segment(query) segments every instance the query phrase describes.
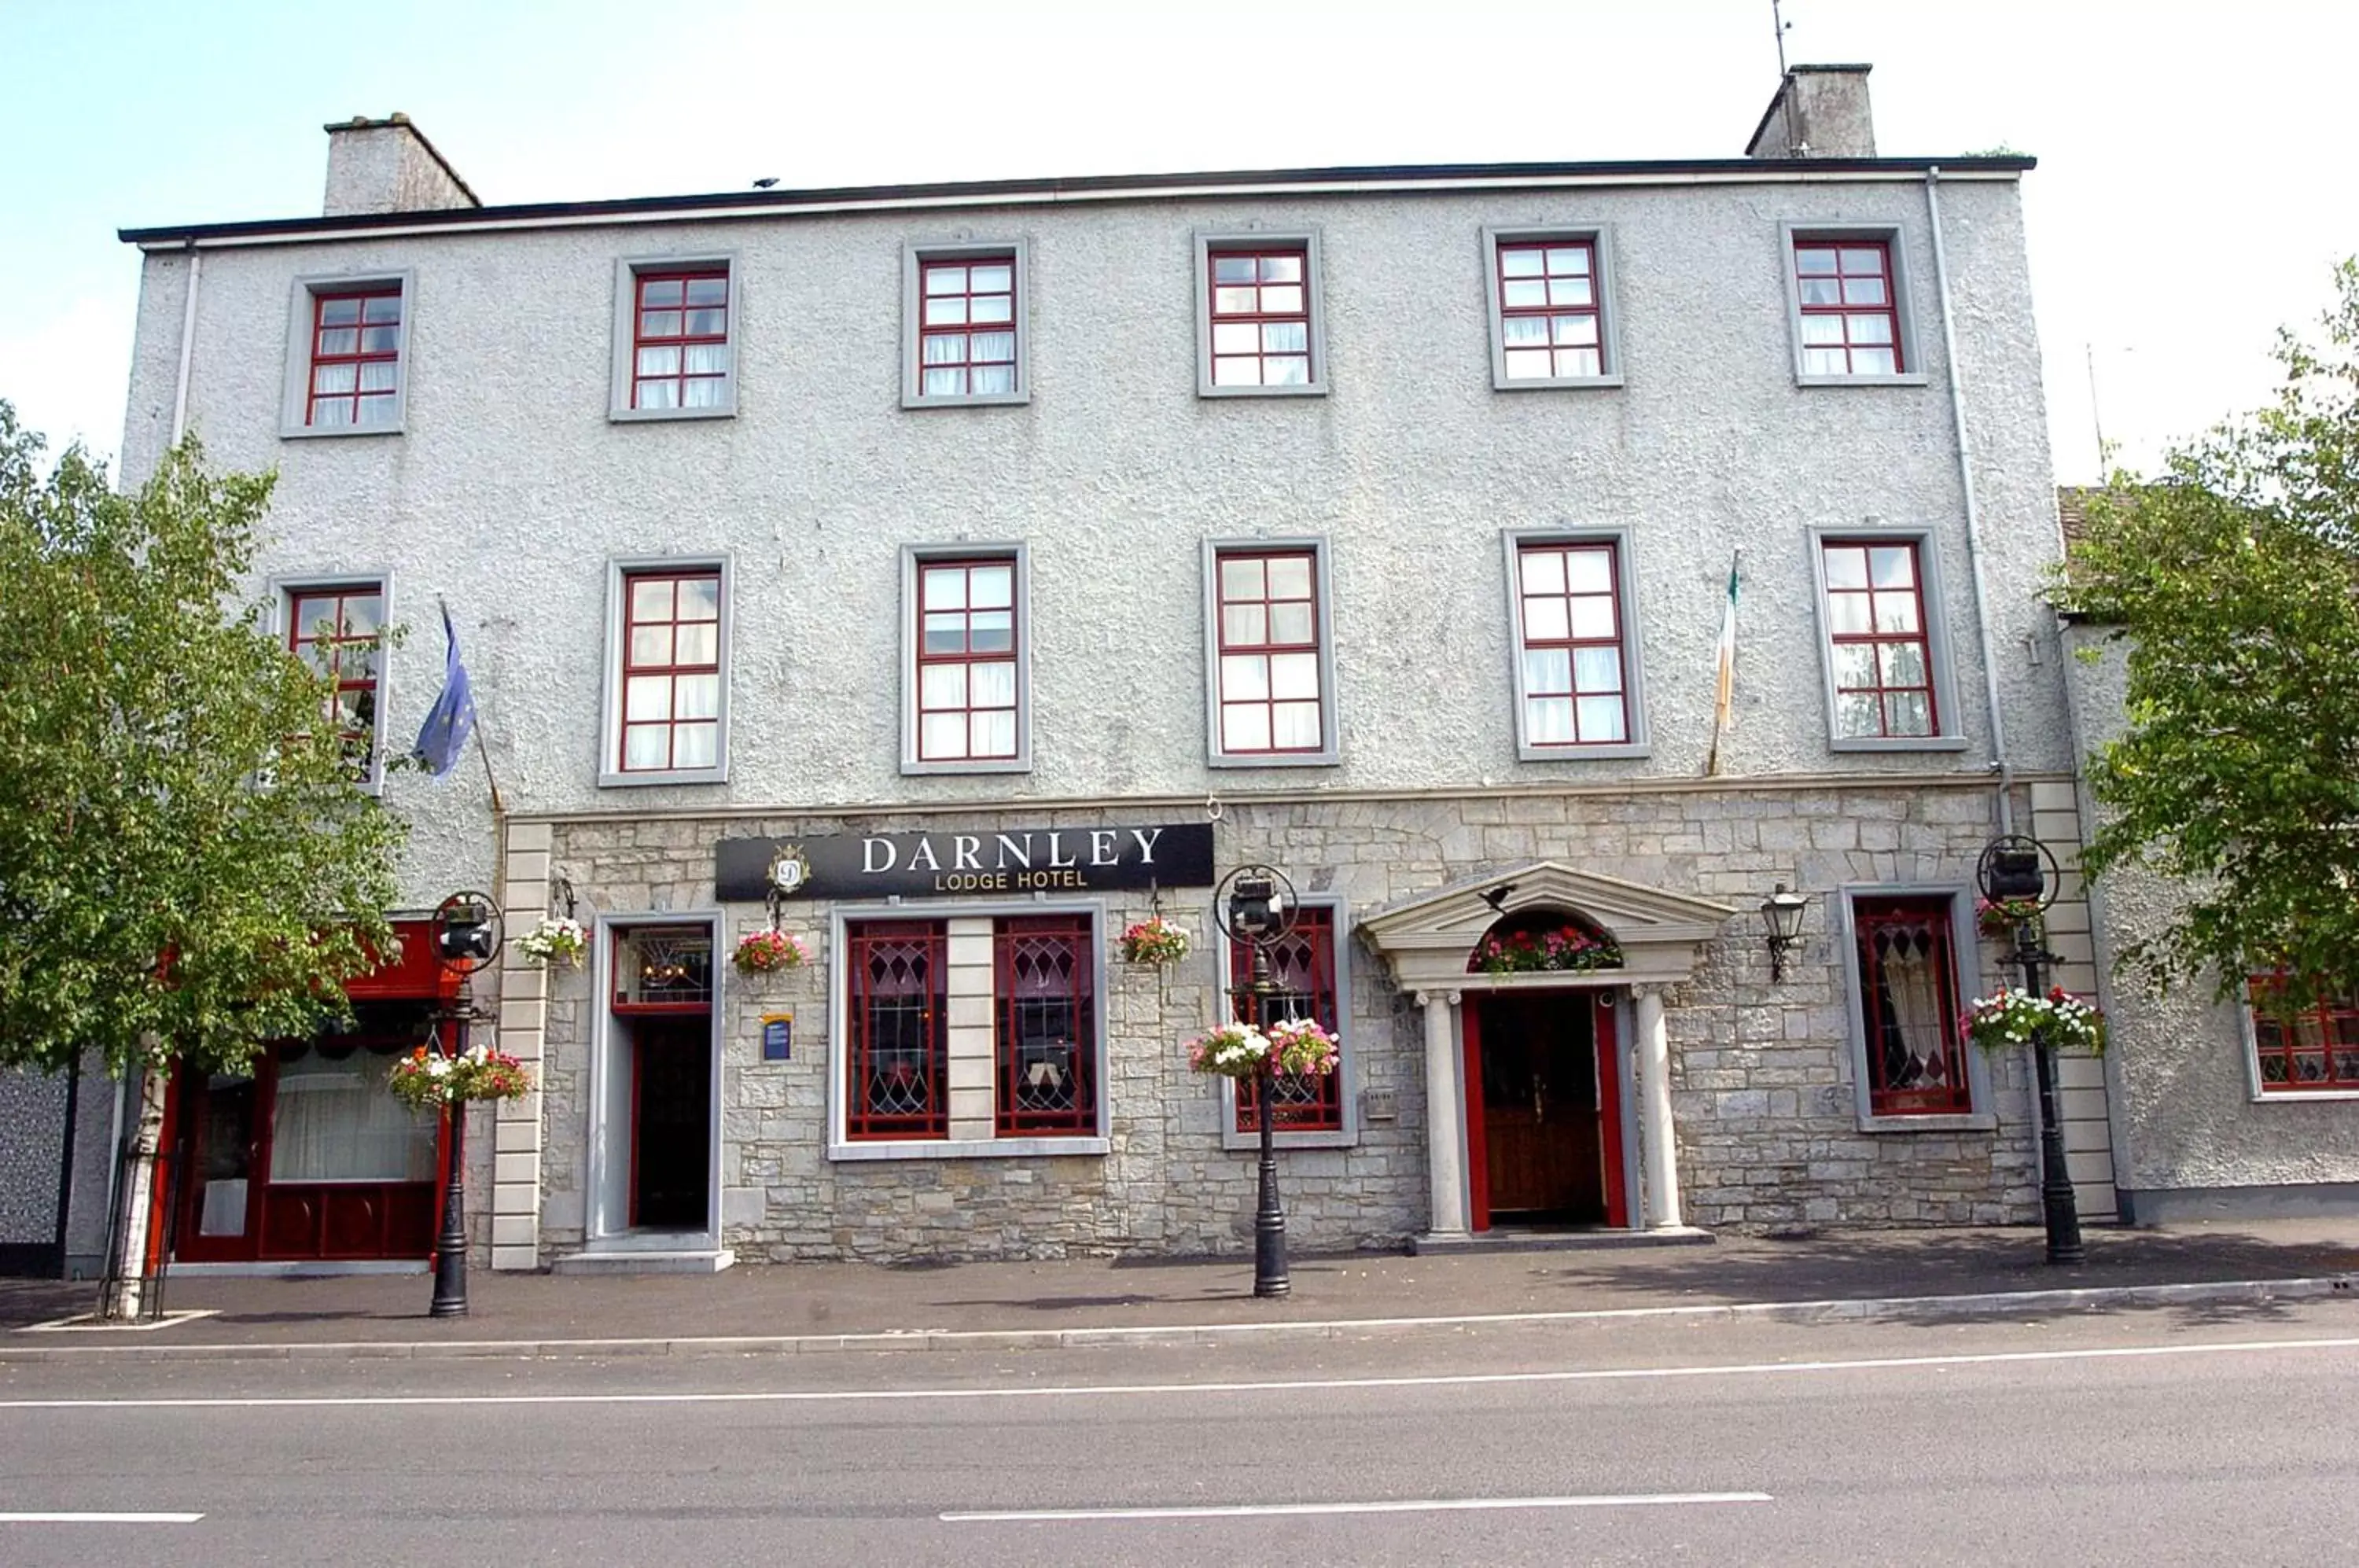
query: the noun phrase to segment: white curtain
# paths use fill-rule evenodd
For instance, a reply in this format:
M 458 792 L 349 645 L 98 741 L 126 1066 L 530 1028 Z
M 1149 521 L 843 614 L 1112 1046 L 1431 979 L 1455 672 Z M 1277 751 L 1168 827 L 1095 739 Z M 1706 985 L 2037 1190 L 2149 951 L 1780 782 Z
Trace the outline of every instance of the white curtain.
M 331 1060 L 316 1049 L 280 1062 L 272 1122 L 271 1181 L 275 1182 L 339 1181 L 429 1181 L 434 1175 L 437 1122 L 431 1114 L 413 1112 L 393 1095 L 384 1081 L 393 1057 L 366 1050 L 354 1050 L 340 1060 Z
M 1949 1062 L 1940 981 L 1933 960 L 1932 944 L 1920 931 L 1908 928 L 1888 928 L 1880 933 L 1882 975 L 1892 1007 L 1891 1019 L 1908 1059 L 1907 1066 L 1897 1063 L 1890 1086 L 1894 1088 L 1923 1088 L 1947 1085 Z

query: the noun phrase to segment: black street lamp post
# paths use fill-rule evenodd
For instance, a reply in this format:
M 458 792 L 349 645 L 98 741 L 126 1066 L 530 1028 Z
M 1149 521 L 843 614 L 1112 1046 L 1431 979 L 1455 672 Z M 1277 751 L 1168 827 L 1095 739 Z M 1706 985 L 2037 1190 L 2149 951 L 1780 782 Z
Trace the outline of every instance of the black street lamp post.
M 2085 1259 L 2074 1191 L 2069 1176 L 2056 1094 L 2054 1048 L 2045 1029 L 2035 1030 L 2033 1041 L 2042 1170 L 2041 1194 L 2046 1237 L 2046 1260 L 2050 1264 L 2078 1264 Z M 1983 897 L 1995 905 L 2020 899 L 2042 910 L 2053 898 L 2043 865 L 2047 852 L 2036 841 L 2011 834 L 1993 841 L 1982 855 L 1976 877 Z M 2036 912 L 2014 920 L 2012 961 L 2021 968 L 2026 994 L 2036 998 L 2047 994 L 2049 966 L 2061 961 L 2044 947 L 2042 923 Z
M 1246 866 L 1230 874 L 1215 901 L 1215 917 L 1223 931 L 1249 950 L 1250 966 L 1247 984 L 1232 989 L 1243 1022 L 1266 1034 L 1267 998 L 1275 988 L 1270 973 L 1267 950 L 1291 930 L 1296 908 L 1291 886 L 1280 872 L 1266 866 Z M 1274 1066 L 1266 1057 L 1255 1081 L 1259 1148 L 1254 1294 L 1261 1299 L 1287 1296 L 1290 1291 L 1286 1237 L 1286 1221 L 1278 1192 L 1274 1138 L 1276 1115 Z
M 493 961 L 501 944 L 499 909 L 486 894 L 464 892 L 451 895 L 437 909 L 435 919 L 436 954 L 442 966 L 460 977 L 454 997 L 440 1017 L 457 1025 L 456 1051 L 462 1056 L 467 1051 L 469 1025 L 490 1020 L 493 1015 L 476 1005 L 472 976 Z M 430 1317 L 465 1316 L 469 1312 L 463 1179 L 466 1101 L 454 1099 L 446 1105 L 448 1132 L 441 1226 L 437 1242 Z

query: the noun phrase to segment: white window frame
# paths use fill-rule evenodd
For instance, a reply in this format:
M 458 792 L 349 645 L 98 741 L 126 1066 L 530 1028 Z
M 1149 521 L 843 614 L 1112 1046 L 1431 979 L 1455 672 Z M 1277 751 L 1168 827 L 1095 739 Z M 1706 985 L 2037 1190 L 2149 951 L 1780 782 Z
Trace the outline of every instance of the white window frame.
M 680 556 L 612 558 L 607 561 L 597 785 L 602 789 L 686 784 L 722 784 L 727 782 L 730 753 L 730 698 L 734 588 L 734 554 L 723 552 Z M 717 571 L 720 576 L 719 685 L 715 765 L 710 768 L 627 771 L 621 768 L 622 697 L 626 579 L 636 573 L 670 574 Z
M 900 724 L 901 744 L 900 771 L 903 775 L 1025 773 L 1031 770 L 1031 665 L 1033 605 L 1027 546 L 1019 541 L 907 545 L 900 550 Z M 921 760 L 919 744 L 919 572 L 929 562 L 1008 559 L 1014 567 L 1016 648 L 1016 755 L 1010 758 Z
M 1964 750 L 1968 743 L 1961 720 L 1948 637 L 1947 602 L 1939 561 L 1939 536 L 1930 528 L 1812 526 L 1806 530 L 1813 590 L 1813 608 L 1821 661 L 1823 705 L 1829 748 L 1834 752 L 1892 752 L 1913 753 Z M 1937 733 L 1925 736 L 1843 736 L 1837 734 L 1836 685 L 1824 550 L 1829 544 L 1914 545 L 1916 551 L 1930 682 L 1937 711 Z
M 1325 329 L 1321 230 L 1316 225 L 1265 230 L 1199 230 L 1194 233 L 1195 330 L 1198 347 L 1197 395 L 1202 398 L 1321 397 L 1328 395 L 1331 384 Z M 1214 251 L 1245 248 L 1299 248 L 1305 252 L 1305 278 L 1310 378 L 1306 384 L 1288 386 L 1216 386 L 1213 382 L 1211 273 L 1210 257 Z
M 1224 768 L 1334 767 L 1341 762 L 1331 550 L 1324 536 L 1290 536 L 1275 538 L 1205 539 L 1202 546 L 1204 665 L 1208 766 Z M 1277 753 L 1227 753 L 1222 746 L 1221 717 L 1219 562 L 1223 555 L 1288 552 L 1310 552 L 1314 559 L 1314 588 L 1320 638 L 1318 652 L 1322 745 L 1317 752 Z
M 1632 529 L 1625 525 L 1582 528 L 1505 529 L 1503 536 L 1515 727 L 1518 758 L 1531 763 L 1645 757 L 1652 751 L 1647 722 Z M 1617 609 L 1620 615 L 1626 741 L 1592 745 L 1536 745 L 1529 739 L 1521 610 L 1520 554 L 1525 546 L 1602 545 L 1613 546 Z
M 341 274 L 307 274 L 294 278 L 289 305 L 279 434 L 283 440 L 400 435 L 406 431 L 408 396 L 412 376 L 413 322 L 417 296 L 413 268 L 358 270 Z M 315 426 L 307 423 L 312 367 L 315 299 L 321 295 L 367 287 L 397 287 L 401 300 L 396 358 L 396 389 L 392 399 L 393 418 L 386 423 L 370 425 Z
M 293 627 L 293 606 L 296 597 L 306 593 L 345 590 L 374 584 L 380 596 L 380 631 L 376 670 L 375 703 L 369 776 L 354 783 L 364 794 L 382 794 L 387 757 L 386 739 L 392 685 L 390 630 L 394 627 L 395 574 L 390 568 L 375 571 L 274 574 L 265 583 L 271 609 L 271 626 L 279 648 L 286 650 Z
M 1332 914 L 1339 1058 L 1341 1127 L 1338 1130 L 1288 1131 L 1280 1127 L 1273 1132 L 1274 1146 L 1280 1149 L 1344 1149 L 1356 1147 L 1360 1140 L 1359 1094 L 1354 1091 L 1356 1058 L 1352 983 L 1353 931 L 1348 902 L 1341 893 L 1298 893 L 1298 906 L 1323 908 Z M 1234 943 L 1218 926 L 1219 910 L 1208 903 L 1202 928 L 1220 937 L 1211 947 L 1215 966 L 1214 989 L 1208 1016 L 1219 1021 L 1231 1018 L 1233 1003 L 1228 990 Z M 1235 1081 L 1222 1076 L 1218 1084 L 1222 1149 L 1232 1151 L 1258 1149 L 1260 1134 L 1238 1131 Z
M 1946 898 L 1950 908 L 1951 976 L 1961 1020 L 1975 993 L 1968 963 L 1974 934 L 1973 887 L 1963 881 L 1945 880 L 1919 883 L 1843 884 L 1838 890 L 1846 1036 L 1858 1130 L 1864 1133 L 1995 1131 L 1998 1125 L 1985 1051 L 1970 1041 L 1962 1044 L 1972 1110 L 1963 1114 L 1901 1116 L 1874 1114 L 1864 1018 L 1855 909 L 1859 899 Z
M 1905 227 L 1893 222 L 1826 221 L 1780 223 L 1780 255 L 1794 376 L 1797 387 L 1921 387 L 1928 384 L 1921 334 L 1917 330 Z M 1904 370 L 1893 375 L 1824 375 L 1806 372 L 1796 253 L 1799 248 L 1846 241 L 1875 242 L 1887 246 L 1896 339 Z
M 723 250 L 622 257 L 615 261 L 609 421 L 622 423 L 734 418 L 738 410 L 738 391 L 741 373 L 742 268 L 737 252 Z M 715 267 L 725 268 L 727 278 L 727 326 L 725 339 L 728 364 L 720 404 L 710 407 L 647 409 L 633 408 L 637 283 L 643 274 Z
M 1030 402 L 1028 245 L 1025 239 L 967 242 L 905 243 L 902 256 L 902 408 L 920 409 L 1021 405 Z M 922 303 L 919 293 L 925 264 L 1004 256 L 1012 258 L 1014 292 L 1012 330 L 1016 335 L 1015 389 L 1008 393 L 929 395 L 922 393 L 922 367 L 919 362 Z
M 2359 1089 L 2285 1090 L 2270 1091 L 2264 1084 L 2258 1062 L 2256 1022 L 2249 998 L 2249 976 L 2246 990 L 2234 1004 L 2247 1078 L 2248 1097 L 2250 1104 L 2272 1105 L 2359 1102 Z
M 1111 1152 L 1111 1109 L 1108 915 L 1104 899 L 1038 899 L 975 901 L 867 902 L 837 905 L 830 915 L 830 942 L 837 961 L 829 965 L 828 1025 L 836 1049 L 827 1053 L 827 1160 L 853 1163 L 895 1160 L 996 1158 L 1103 1156 Z M 1006 920 L 1079 914 L 1090 920 L 1095 1052 L 1093 1072 L 1098 1132 L 1095 1136 L 1030 1136 L 1011 1138 L 851 1139 L 846 1133 L 850 1026 L 849 926 L 875 921 L 946 921 L 957 919 Z M 995 1096 L 996 1093 L 996 963 L 994 959 Z
M 1484 228 L 1482 232 L 1482 250 L 1489 325 L 1493 386 L 1495 391 L 1615 388 L 1625 385 L 1619 339 L 1619 314 L 1614 284 L 1614 234 L 1611 225 L 1600 223 Z M 1588 244 L 1593 256 L 1593 279 L 1599 321 L 1600 372 L 1597 376 L 1510 378 L 1506 372 L 1503 301 L 1500 297 L 1499 250 L 1536 244 L 1578 242 Z

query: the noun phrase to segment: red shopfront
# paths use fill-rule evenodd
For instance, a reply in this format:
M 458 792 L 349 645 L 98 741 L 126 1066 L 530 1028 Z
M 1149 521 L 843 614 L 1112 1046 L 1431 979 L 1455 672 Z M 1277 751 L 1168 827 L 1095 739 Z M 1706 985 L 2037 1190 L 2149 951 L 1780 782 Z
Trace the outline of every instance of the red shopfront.
M 436 1012 L 456 987 L 437 960 L 430 925 L 397 921 L 400 957 L 345 986 L 356 1017 L 350 1026 L 264 1047 L 246 1073 L 208 1073 L 183 1066 L 168 1102 L 164 1146 L 171 1151 L 169 1246 L 179 1263 L 421 1260 L 429 1257 L 437 1227 L 441 1134 L 439 1119 L 410 1111 L 385 1085 L 394 1058 L 434 1036 Z

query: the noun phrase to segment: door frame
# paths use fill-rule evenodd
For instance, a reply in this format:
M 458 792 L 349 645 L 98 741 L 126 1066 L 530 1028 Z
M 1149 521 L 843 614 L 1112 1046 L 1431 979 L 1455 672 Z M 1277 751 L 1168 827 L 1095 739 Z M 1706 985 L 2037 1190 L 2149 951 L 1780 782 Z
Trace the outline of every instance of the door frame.
M 707 1212 L 701 1232 L 709 1247 L 720 1246 L 723 1199 L 723 1030 L 729 1002 L 725 988 L 734 971 L 724 946 L 725 919 L 720 909 L 629 910 L 596 914 L 591 931 L 589 1057 L 582 1151 L 584 1247 L 630 1248 L 640 1232 L 635 1224 L 637 1120 L 636 1049 L 620 1049 L 616 1016 L 614 1009 L 614 953 L 620 931 L 664 926 L 705 930 L 713 942 L 711 1001 L 706 1017 L 709 1062 Z M 651 1233 L 674 1237 L 679 1232 Z
M 1627 1165 L 1630 1144 L 1625 1127 L 1626 1107 L 1633 1104 L 1626 1033 L 1620 1026 L 1621 987 L 1569 986 L 1517 988 L 1517 994 L 1542 996 L 1563 1004 L 1588 1007 L 1592 1012 L 1606 1229 L 1633 1229 Z M 1471 1232 L 1486 1233 L 1492 1226 L 1488 1175 L 1486 1122 L 1482 1093 L 1482 1018 L 1485 1002 L 1506 992 L 1489 989 L 1467 993 L 1461 1009 L 1462 1062 Z

